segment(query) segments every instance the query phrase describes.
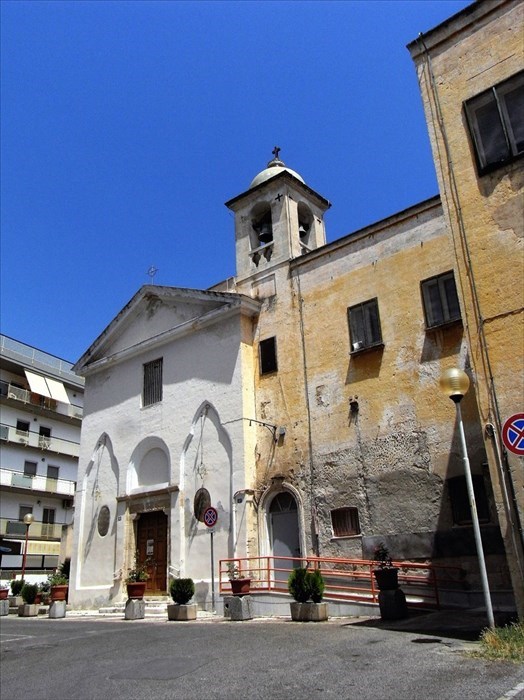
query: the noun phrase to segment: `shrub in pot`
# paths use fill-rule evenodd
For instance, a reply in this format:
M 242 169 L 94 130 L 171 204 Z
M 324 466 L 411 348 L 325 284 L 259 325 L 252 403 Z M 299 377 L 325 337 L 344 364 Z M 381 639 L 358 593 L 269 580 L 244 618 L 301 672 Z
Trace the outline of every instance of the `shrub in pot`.
M 21 592 L 25 582 L 23 579 L 13 579 L 10 584 L 12 595 L 17 596 L 21 595 Z
M 196 619 L 197 604 L 188 604 L 195 592 L 194 580 L 190 578 L 180 578 L 171 580 L 169 590 L 174 603 L 167 606 L 168 612 L 168 620 L 173 620 L 184 621 Z
M 147 561 L 141 564 L 135 563 L 134 567 L 129 569 L 126 579 L 125 579 L 127 590 L 128 599 L 142 599 L 145 593 L 146 585 L 149 575 L 147 569 Z
M 380 590 L 394 590 L 398 588 L 398 568 L 393 566 L 389 551 L 383 542 L 375 548 L 374 557 L 374 561 L 378 562 L 378 566 L 373 572 L 375 579 Z
M 54 573 L 49 575 L 47 583 L 48 583 L 50 592 L 50 597 L 52 601 L 61 601 L 66 600 L 68 589 L 68 578 L 58 568 Z
M 232 595 L 239 596 L 249 595 L 250 591 L 250 584 L 251 580 L 249 572 L 243 572 L 236 562 L 232 562 L 227 563 L 228 575 L 230 582 Z
M 23 599 L 26 604 L 30 605 L 34 604 L 39 590 L 38 584 L 33 584 L 25 583 L 22 589 L 21 594 Z
M 321 603 L 325 587 L 325 583 L 321 571 L 317 569 L 310 571 L 306 568 L 298 568 L 293 570 L 288 579 L 288 589 L 295 600 L 290 606 L 292 620 L 297 621 L 322 621 L 327 620 L 328 616 L 327 603 Z

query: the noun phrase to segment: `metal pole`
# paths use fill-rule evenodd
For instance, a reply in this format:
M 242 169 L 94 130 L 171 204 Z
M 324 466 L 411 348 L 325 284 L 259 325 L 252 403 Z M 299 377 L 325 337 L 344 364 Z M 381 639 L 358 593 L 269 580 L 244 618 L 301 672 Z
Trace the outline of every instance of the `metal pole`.
M 26 564 L 27 549 L 28 543 L 28 536 L 29 528 L 30 524 L 26 524 L 25 542 L 23 558 L 22 567 L 22 573 L 21 577 L 23 581 L 24 580 Z
M 214 565 L 214 533 L 212 529 L 210 530 L 211 544 L 211 575 L 212 597 L 212 612 L 215 612 L 215 588 Z
M 482 585 L 489 625 L 493 629 L 495 625 L 486 567 L 476 504 L 472 478 L 464 430 L 460 406 L 460 401 L 451 396 L 456 406 L 459 431 L 463 456 L 465 474 L 475 539 Z

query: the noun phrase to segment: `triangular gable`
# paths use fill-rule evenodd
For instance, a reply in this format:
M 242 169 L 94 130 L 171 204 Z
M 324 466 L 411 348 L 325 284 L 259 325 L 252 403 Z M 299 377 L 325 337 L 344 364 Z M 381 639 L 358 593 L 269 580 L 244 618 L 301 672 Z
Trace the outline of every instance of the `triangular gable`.
M 93 364 L 107 357 L 113 357 L 166 336 L 208 318 L 213 319 L 229 309 L 242 306 L 247 307 L 248 313 L 258 313 L 259 303 L 239 294 L 152 285 L 144 285 L 105 329 L 73 367 L 74 371 L 80 374 Z

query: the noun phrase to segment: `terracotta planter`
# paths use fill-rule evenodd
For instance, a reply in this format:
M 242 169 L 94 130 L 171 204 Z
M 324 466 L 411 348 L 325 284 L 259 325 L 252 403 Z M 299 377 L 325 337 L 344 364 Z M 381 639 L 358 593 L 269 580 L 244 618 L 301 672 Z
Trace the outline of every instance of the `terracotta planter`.
M 140 581 L 136 582 L 130 582 L 126 583 L 128 599 L 143 599 L 145 593 L 146 585 L 146 581 Z
M 61 585 L 51 586 L 50 591 L 50 597 L 51 601 L 65 601 L 67 598 L 68 589 L 68 585 Z
M 0 600 L 6 600 L 8 597 L 8 592 L 9 592 L 7 588 L 3 589 L 4 588 L 0 589 Z
M 292 602 L 290 605 L 291 616 L 293 621 L 308 622 L 315 622 L 326 621 L 328 618 L 328 604 L 324 602 L 317 603 L 309 602 L 304 603 Z
M 394 590 L 398 588 L 398 568 L 394 567 L 385 567 L 383 568 L 378 568 L 373 571 L 377 584 L 380 590 Z
M 249 577 L 244 579 L 234 579 L 230 580 L 232 595 L 241 596 L 248 595 L 250 592 L 250 581 Z

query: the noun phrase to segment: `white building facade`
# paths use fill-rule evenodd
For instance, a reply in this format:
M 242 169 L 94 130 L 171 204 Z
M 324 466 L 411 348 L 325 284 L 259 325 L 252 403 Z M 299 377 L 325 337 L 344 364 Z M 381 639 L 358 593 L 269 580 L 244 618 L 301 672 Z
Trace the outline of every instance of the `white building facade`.
M 21 574 L 27 533 L 27 546 L 25 565 L 27 574 L 44 574 L 56 568 L 59 562 L 71 555 L 71 531 L 80 442 L 84 380 L 73 373 L 71 363 L 3 335 L 0 338 L 0 500 L 1 508 L 0 531 L 0 566 L 2 579 L 8 579 Z M 24 516 L 32 514 L 33 520 L 27 531 Z

